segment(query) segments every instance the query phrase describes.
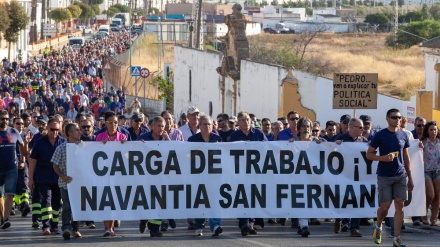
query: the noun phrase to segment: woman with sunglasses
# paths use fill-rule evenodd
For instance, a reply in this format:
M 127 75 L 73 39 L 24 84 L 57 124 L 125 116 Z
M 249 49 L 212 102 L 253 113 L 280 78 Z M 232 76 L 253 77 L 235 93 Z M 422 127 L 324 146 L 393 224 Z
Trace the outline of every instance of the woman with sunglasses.
M 99 133 L 96 137 L 96 141 L 99 141 L 105 144 L 109 141 L 119 141 L 123 143 L 127 140 L 127 136 L 121 132 L 118 131 L 118 120 L 117 116 L 114 112 L 110 111 L 107 111 L 104 116 L 106 131 Z M 114 229 L 114 220 L 107 220 L 105 221 L 104 222 L 105 232 L 103 236 L 106 237 L 111 236 L 115 236 Z
M 437 216 L 439 212 L 440 202 L 440 162 L 439 164 L 440 156 L 440 134 L 438 130 L 438 127 L 435 121 L 428 121 L 424 127 L 421 139 L 420 140 L 420 147 L 423 148 L 423 153 L 425 176 L 426 202 L 427 212 L 430 205 L 431 205 L 431 218 L 429 222 L 426 215 L 422 217 L 423 221 L 422 222 L 426 225 L 437 226 Z

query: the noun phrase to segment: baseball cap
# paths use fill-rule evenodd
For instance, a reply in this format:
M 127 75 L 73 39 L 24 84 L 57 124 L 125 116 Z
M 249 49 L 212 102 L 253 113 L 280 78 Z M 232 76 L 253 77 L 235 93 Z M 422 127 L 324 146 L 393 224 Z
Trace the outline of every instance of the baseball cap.
M 340 122 L 343 122 L 345 120 L 350 120 L 351 118 L 351 116 L 347 114 L 343 115 L 342 115 L 340 119 Z
M 229 118 L 229 122 L 237 122 L 237 117 L 235 116 L 230 116 Z
M 187 113 L 190 114 L 199 113 L 200 112 L 198 108 L 195 106 L 190 106 L 192 107 L 188 108 Z
M 359 117 L 364 123 L 367 122 L 372 122 L 372 120 L 371 116 L 367 115 L 362 115 Z
M 43 117 L 45 116 L 39 116 L 38 115 L 37 122 L 41 122 L 47 124 L 47 120 Z

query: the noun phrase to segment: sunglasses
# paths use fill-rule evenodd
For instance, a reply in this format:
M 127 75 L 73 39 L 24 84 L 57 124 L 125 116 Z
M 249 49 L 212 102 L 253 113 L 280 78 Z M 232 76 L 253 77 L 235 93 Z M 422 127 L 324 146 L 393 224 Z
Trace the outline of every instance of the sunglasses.
M 82 126 L 82 129 L 90 129 L 91 127 L 92 126 L 88 126 L 84 125 L 86 126 Z
M 388 117 L 394 120 L 398 119 L 402 119 L 402 116 L 392 116 Z M 419 125 L 419 127 L 420 127 L 420 126 Z
M 142 122 L 142 120 L 140 119 L 135 119 L 134 122 Z
M 24 125 L 24 123 L 22 122 L 17 122 L 14 124 L 19 125 Z
M 298 118 L 291 118 L 288 120 L 293 121 L 298 121 L 300 119 Z
M 312 130 L 312 132 L 319 132 L 319 130 Z
M 52 132 L 59 131 L 59 129 L 51 128 L 49 128 Z
M 114 124 L 115 125 L 119 123 L 116 121 L 106 121 L 107 124 Z
M 9 118 L 0 118 L 1 121 L 9 121 Z
M 418 124 L 417 127 L 423 127 L 426 126 L 422 124 Z

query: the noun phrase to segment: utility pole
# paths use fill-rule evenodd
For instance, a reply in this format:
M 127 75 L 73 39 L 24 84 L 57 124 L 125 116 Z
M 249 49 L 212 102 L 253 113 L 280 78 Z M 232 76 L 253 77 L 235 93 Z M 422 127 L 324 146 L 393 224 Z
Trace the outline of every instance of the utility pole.
M 194 26 L 195 30 L 194 40 L 193 45 L 194 43 L 194 48 L 198 49 L 202 49 L 203 45 L 203 41 L 202 20 L 202 0 L 197 0 L 194 5 L 196 5 L 193 8 L 193 14 L 194 12 L 194 8 L 196 11 L 195 15 L 196 19 L 195 24 Z
M 398 0 L 394 0 L 395 13 L 394 20 L 394 34 L 397 39 L 398 25 Z

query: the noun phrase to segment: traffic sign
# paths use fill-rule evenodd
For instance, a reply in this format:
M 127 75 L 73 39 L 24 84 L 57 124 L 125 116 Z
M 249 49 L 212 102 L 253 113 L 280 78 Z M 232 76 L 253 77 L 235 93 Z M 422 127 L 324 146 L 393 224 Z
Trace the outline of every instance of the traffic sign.
M 146 68 L 142 68 L 140 71 L 140 75 L 142 78 L 146 78 L 150 75 L 150 71 Z
M 131 76 L 140 76 L 140 74 L 141 66 L 131 66 L 130 73 L 131 71 Z

